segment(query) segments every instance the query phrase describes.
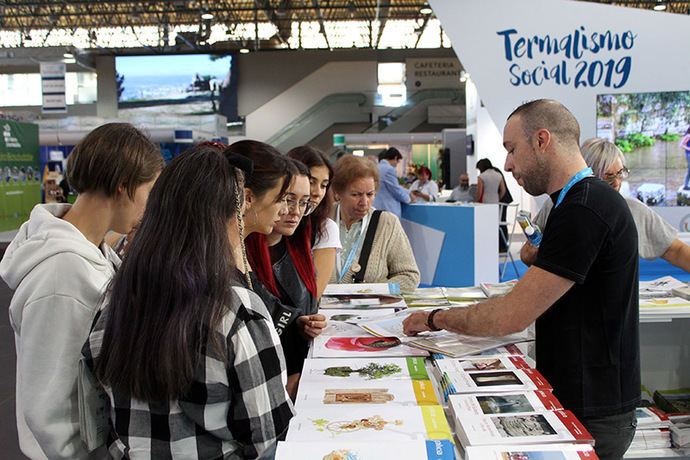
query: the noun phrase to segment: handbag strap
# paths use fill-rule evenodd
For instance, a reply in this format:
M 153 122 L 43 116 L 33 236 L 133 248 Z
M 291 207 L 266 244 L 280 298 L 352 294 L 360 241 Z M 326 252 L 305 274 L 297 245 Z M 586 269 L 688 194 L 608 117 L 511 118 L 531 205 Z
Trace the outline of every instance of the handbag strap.
M 382 212 L 381 210 L 375 210 L 372 214 L 371 220 L 368 225 L 367 230 L 363 244 L 358 262 L 360 269 L 353 277 L 353 283 L 363 283 L 364 279 L 364 275 L 367 265 L 373 243 L 373 241 L 377 228 L 380 216 Z

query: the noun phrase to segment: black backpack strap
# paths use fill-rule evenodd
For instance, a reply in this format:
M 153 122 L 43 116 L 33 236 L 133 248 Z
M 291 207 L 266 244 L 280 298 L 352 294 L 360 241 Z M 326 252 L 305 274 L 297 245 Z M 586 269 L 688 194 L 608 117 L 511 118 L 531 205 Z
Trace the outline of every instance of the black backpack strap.
M 367 230 L 358 262 L 360 268 L 358 272 L 353 275 L 353 283 L 362 283 L 364 280 L 364 276 L 371 250 L 373 244 L 373 240 L 376 232 L 380 216 L 382 212 L 381 210 L 375 210 L 372 214 L 371 220 L 368 225 Z

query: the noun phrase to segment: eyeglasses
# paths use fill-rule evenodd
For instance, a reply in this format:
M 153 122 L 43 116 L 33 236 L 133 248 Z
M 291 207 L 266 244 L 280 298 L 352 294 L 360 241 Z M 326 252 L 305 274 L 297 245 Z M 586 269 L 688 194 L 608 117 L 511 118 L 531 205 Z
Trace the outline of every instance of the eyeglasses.
M 315 208 L 314 203 L 308 200 L 300 201 L 290 198 L 286 198 L 285 201 L 290 211 L 294 211 L 299 209 L 303 216 L 309 215 Z
M 629 177 L 630 171 L 627 167 L 623 167 L 615 173 L 608 173 L 604 174 L 604 178 L 607 182 L 611 182 L 615 180 L 616 178 L 622 181 L 623 180 L 627 179 Z

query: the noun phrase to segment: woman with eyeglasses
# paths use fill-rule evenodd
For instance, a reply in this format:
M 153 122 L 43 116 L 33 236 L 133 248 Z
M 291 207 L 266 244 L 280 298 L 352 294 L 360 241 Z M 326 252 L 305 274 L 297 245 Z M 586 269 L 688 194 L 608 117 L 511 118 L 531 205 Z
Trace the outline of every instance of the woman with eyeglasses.
M 690 272 L 690 247 L 676 238 L 677 230 L 660 217 L 657 213 L 635 198 L 631 197 L 624 197 L 630 209 L 638 231 L 639 256 L 646 260 L 653 260 L 661 258 L 686 271 Z M 626 166 L 623 154 L 616 145 L 604 139 L 593 138 L 584 142 L 581 147 L 583 157 L 596 176 L 604 180 L 615 189 L 619 191 L 624 180 L 628 178 L 630 172 Z M 543 231 L 549 231 L 546 227 L 547 219 L 552 207 L 552 200 L 547 200 L 533 221 Z M 529 266 L 535 260 L 538 250 L 528 242 L 521 248 L 520 259 Z
M 335 267 L 335 258 L 342 247 L 337 226 L 331 218 L 333 201 L 330 189 L 333 178 L 333 167 L 324 153 L 317 149 L 309 146 L 300 146 L 288 151 L 287 156 L 302 162 L 309 168 L 310 180 L 310 200 L 312 207 L 308 219 L 303 219 L 301 226 L 309 221 L 312 231 L 311 241 L 312 245 L 312 252 L 316 274 L 317 292 L 317 298 L 320 298 L 328 282 Z
M 325 316 L 318 314 L 316 280 L 311 253 L 311 223 L 307 218 L 304 225 L 300 225 L 304 216 L 310 213 L 313 205 L 310 198 L 309 170 L 303 163 L 290 159 L 298 171 L 288 187 L 286 198 L 288 212 L 281 217 L 270 234 L 266 235 L 255 233 L 246 239 L 247 253 L 252 269 L 263 285 L 283 303 L 295 308 L 297 318 L 281 332 L 281 341 L 285 353 L 288 377 L 288 393 L 294 399 L 302 366 L 308 350 L 309 340 L 319 335 L 326 325 Z

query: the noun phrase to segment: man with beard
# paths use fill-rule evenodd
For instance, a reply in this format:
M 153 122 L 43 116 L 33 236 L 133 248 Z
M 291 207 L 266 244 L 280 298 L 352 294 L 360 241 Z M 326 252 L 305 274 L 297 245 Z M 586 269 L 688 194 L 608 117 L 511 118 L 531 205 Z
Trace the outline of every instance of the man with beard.
M 471 202 L 475 201 L 476 191 L 476 185 L 470 186 L 469 181 L 469 177 L 466 173 L 462 173 L 459 178 L 459 185 L 454 188 L 451 193 L 447 201 L 448 202 Z
M 499 336 L 522 331 L 536 319 L 536 367 L 552 385 L 556 396 L 566 408 L 575 413 L 596 441 L 595 450 L 600 459 L 621 458 L 632 440 L 636 425 L 635 408 L 640 399 L 640 374 L 638 320 L 638 251 L 635 225 L 625 200 L 608 184 L 594 177 L 581 155 L 579 148 L 579 125 L 571 113 L 560 103 L 550 100 L 537 100 L 521 106 L 511 114 L 504 128 L 503 143 L 508 153 L 504 169 L 511 172 L 519 184 L 531 195 L 548 193 L 554 203 L 535 262 L 509 294 L 467 308 L 413 313 L 404 322 L 405 333 L 412 335 L 423 331 L 445 329 L 462 334 L 478 336 Z

